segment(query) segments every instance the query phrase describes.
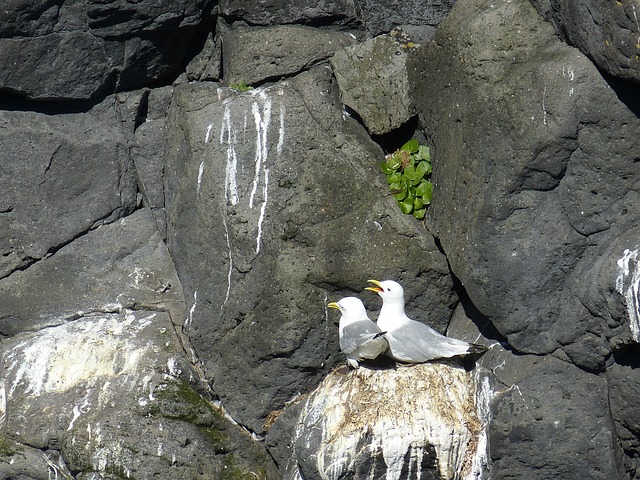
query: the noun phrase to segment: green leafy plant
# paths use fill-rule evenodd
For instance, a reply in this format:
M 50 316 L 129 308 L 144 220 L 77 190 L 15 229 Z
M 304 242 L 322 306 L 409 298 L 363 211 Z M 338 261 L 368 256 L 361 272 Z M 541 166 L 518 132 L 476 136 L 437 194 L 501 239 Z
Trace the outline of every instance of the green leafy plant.
M 402 213 L 411 214 L 418 219 L 424 219 L 427 207 L 431 203 L 433 186 L 429 179 L 432 169 L 429 147 L 424 145 L 420 145 L 417 140 L 413 139 L 406 143 L 399 149 L 385 157 L 385 161 L 380 164 L 381 171 L 386 174 L 390 192 L 397 201 Z
M 229 87 L 241 92 L 244 92 L 252 89 L 253 87 L 250 86 L 244 82 L 241 82 L 237 83 L 233 83 L 229 84 Z

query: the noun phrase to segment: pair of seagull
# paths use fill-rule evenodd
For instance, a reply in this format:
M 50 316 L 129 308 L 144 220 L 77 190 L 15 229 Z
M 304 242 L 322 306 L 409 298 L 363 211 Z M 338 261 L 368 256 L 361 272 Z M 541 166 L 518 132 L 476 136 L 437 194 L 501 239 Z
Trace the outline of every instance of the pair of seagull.
M 405 313 L 404 290 L 400 284 L 392 280 L 381 281 L 369 280 L 374 286 L 364 289 L 376 292 L 384 301 L 376 324 L 369 317 L 361 300 L 355 297 L 346 297 L 336 302 L 330 303 L 326 306 L 338 309 L 341 313 L 339 324 L 340 349 L 346 355 L 347 363 L 353 368 L 357 368 L 362 360 L 373 359 L 384 353 L 394 360 L 405 363 L 422 363 L 430 360 L 481 353 L 486 350 L 484 346 L 444 336 L 425 324 L 411 319 Z

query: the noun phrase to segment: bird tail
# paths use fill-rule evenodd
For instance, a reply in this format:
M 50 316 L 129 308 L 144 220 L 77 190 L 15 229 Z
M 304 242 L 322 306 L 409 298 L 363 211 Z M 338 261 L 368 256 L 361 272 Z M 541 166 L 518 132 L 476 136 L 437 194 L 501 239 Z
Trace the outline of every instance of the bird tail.
M 378 338 L 385 335 L 387 333 L 385 330 L 384 332 L 380 332 L 376 334 L 373 338 Z

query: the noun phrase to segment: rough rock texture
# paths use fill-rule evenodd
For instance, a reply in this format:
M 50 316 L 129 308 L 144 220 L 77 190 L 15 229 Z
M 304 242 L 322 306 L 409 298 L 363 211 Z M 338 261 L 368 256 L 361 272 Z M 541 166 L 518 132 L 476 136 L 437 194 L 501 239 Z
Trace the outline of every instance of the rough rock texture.
M 0 322 L 0 335 L 11 336 L 20 332 L 40 330 L 45 327 L 60 325 L 91 312 L 111 312 L 137 308 L 171 311 L 176 321 L 181 322 L 184 308 L 181 286 L 162 240 L 148 211 L 141 210 L 115 223 L 105 225 L 87 233 L 59 250 L 53 255 L 36 263 L 26 270 L 17 272 L 0 281 L 0 301 L 3 306 Z
M 638 462 L 638 454 L 640 450 L 640 414 L 637 399 L 640 392 L 640 376 L 638 368 L 637 349 L 631 349 L 621 357 L 619 362 L 611 367 L 607 372 L 607 378 L 609 388 L 608 395 L 612 418 L 615 423 L 615 430 L 622 448 L 626 455 L 623 457 L 626 469 L 631 477 L 636 478 L 640 472 L 640 466 Z
M 2 341 L 0 392 L 0 432 L 4 432 L 0 452 L 0 474 L 21 478 L 27 471 L 30 478 L 43 478 L 47 471 L 72 479 L 70 472 L 96 473 L 101 478 L 151 478 L 158 475 L 176 478 L 220 478 L 226 468 L 243 474 L 274 475 L 272 463 L 261 449 L 254 447 L 247 435 L 210 405 L 193 388 L 199 388 L 196 374 L 189 364 L 173 322 L 179 323 L 186 317 L 180 282 L 149 211 L 141 210 L 124 219 L 91 231 L 23 272 L 18 272 L 2 280 L 3 311 L 10 315 L 3 320 L 3 335 L 13 335 Z
M 532 4 L 553 24 L 556 30 L 564 40 L 580 49 L 584 54 L 591 58 L 598 67 L 614 76 L 640 83 L 640 59 L 639 55 L 640 43 L 640 6 L 635 2 L 610 2 L 599 0 L 532 0 Z
M 293 2 L 282 0 L 250 1 L 238 0 L 222 0 L 219 6 L 221 15 L 232 21 L 240 20 L 252 25 L 272 26 L 274 25 L 295 23 L 305 25 L 329 25 L 333 24 L 347 26 L 358 26 L 360 21 L 356 14 L 353 0 L 324 0 L 320 2 L 316 0 L 304 0 Z
M 0 272 L 0 278 L 25 267 L 64 246 L 89 229 L 106 222 L 112 221 L 131 212 L 136 204 L 136 186 L 132 163 L 127 153 L 126 140 L 115 124 L 108 121 L 113 107 L 113 98 L 85 113 L 53 115 L 28 111 L 0 111 L 0 136 L 3 147 L 0 151 L 0 180 L 3 186 L 0 192 Z
M 330 57 L 338 49 L 352 43 L 353 39 L 348 33 L 327 31 L 309 27 L 293 26 L 278 26 L 263 28 L 241 28 L 229 30 L 224 37 L 223 50 L 223 64 L 224 80 L 227 85 L 243 82 L 249 85 L 267 80 L 279 80 L 283 77 L 295 74 Z
M 335 327 L 326 310 L 327 299 L 363 289 L 369 277 L 401 276 L 404 281 L 417 283 L 408 290 L 411 298 L 420 295 L 439 327 L 449 319 L 455 299 L 445 260 L 430 239 L 421 235 L 422 227 L 411 218 L 402 218 L 391 198 L 384 198 L 384 179 L 375 166 L 382 153 L 353 119 L 343 116 L 329 69 L 320 67 L 293 79 L 242 94 L 216 86 L 177 87 L 168 128 L 170 157 L 167 168 L 168 243 L 186 292 L 190 310 L 187 329 L 214 389 L 235 419 L 260 433 L 267 415 L 299 392 L 309 389 L 337 358 Z
M 410 26 L 436 26 L 445 19 L 456 0 L 394 0 L 379 2 L 372 0 L 354 0 L 369 34 L 375 36 L 386 33 L 399 26 L 406 28 Z
M 407 50 L 414 50 L 415 47 L 400 43 L 391 36 L 381 35 L 374 39 L 352 47 L 338 50 L 331 60 L 333 70 L 342 94 L 342 101 L 357 113 L 370 133 L 377 135 L 386 134 L 402 126 L 413 114 L 406 67 Z
M 562 350 L 577 364 L 591 370 L 602 369 L 613 348 L 630 341 L 630 326 L 622 308 L 622 299 L 615 290 L 617 273 L 612 268 L 627 249 L 636 250 L 638 241 L 625 234 L 637 225 L 639 161 L 640 137 L 636 136 L 640 122 L 626 101 L 626 90 L 615 91 L 585 56 L 554 38 L 551 28 L 526 1 L 493 4 L 479 1 L 458 3 L 436 34 L 435 44 L 423 50 L 409 70 L 415 89 L 415 102 L 434 144 L 434 202 L 428 214 L 428 227 L 439 238 L 453 270 L 474 303 L 518 351 L 542 354 Z M 606 310 L 590 308 L 597 300 L 613 307 Z M 601 297 L 596 300 L 591 294 L 596 290 Z
M 90 1 L 85 3 L 60 0 L 51 2 L 47 1 L 25 2 L 18 0 L 7 0 L 0 13 L 0 89 L 31 99 L 60 100 L 87 100 L 102 94 L 107 90 L 139 88 L 159 79 L 174 74 L 185 60 L 192 40 L 200 23 L 207 18 L 213 4 L 210 0 L 180 1 L 173 0 L 129 2 L 125 0 L 112 2 Z
M 352 476 L 356 478 L 457 478 L 475 475 L 473 464 L 481 422 L 477 414 L 473 375 L 454 363 L 437 363 L 378 370 L 364 367 L 346 373 L 338 370 L 329 374 L 318 388 L 302 401 L 296 412 L 298 416 L 291 448 L 284 458 L 278 458 L 278 463 L 286 466 L 283 478 L 336 479 Z
M 491 463 L 490 478 L 525 478 L 540 479 L 583 478 L 600 479 L 623 478 L 623 470 L 619 463 L 620 453 L 615 442 L 613 421 L 608 410 L 607 383 L 605 379 L 582 371 L 576 367 L 551 357 L 540 358 L 529 356 L 518 357 L 495 347 L 480 364 L 485 365 L 492 363 L 495 377 L 491 407 L 491 420 L 488 430 L 488 452 Z
M 638 350 L 640 339 L 640 155 L 636 4 L 538 0 L 476 0 L 391 2 L 374 0 L 281 1 L 8 0 L 0 11 L 0 422 L 0 479 L 123 480 L 127 478 L 224 479 L 329 478 L 605 478 L 613 480 L 639 478 L 640 432 Z M 399 280 L 406 288 L 408 314 L 454 337 L 489 345 L 489 351 L 474 361 L 396 368 L 384 359 L 353 372 L 340 367 L 336 313 L 325 305 L 346 295 L 360 295 L 374 319 L 381 299 L 364 288 L 369 278 Z M 423 223 L 400 213 L 377 163 L 411 137 L 431 146 L 435 190 L 428 218 Z M 352 48 L 363 61 L 329 62 Z M 255 89 L 240 93 L 226 83 L 252 82 Z

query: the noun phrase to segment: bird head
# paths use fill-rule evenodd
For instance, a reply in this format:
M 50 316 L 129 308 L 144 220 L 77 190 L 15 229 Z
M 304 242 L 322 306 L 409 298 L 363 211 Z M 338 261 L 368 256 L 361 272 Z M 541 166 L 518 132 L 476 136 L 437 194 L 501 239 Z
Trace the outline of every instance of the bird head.
M 379 281 L 375 280 L 368 280 L 368 282 L 374 284 L 374 287 L 367 287 L 364 289 L 376 292 L 383 300 L 385 302 L 402 302 L 404 305 L 404 291 L 402 286 L 398 283 L 392 280 Z
M 338 309 L 342 313 L 343 317 L 350 319 L 354 321 L 363 319 L 368 317 L 364 305 L 360 299 L 356 297 L 345 297 L 337 302 L 332 302 L 327 304 L 327 307 Z

